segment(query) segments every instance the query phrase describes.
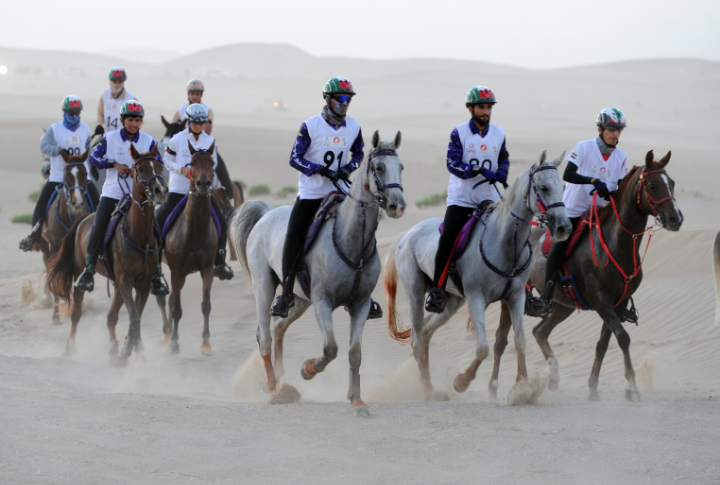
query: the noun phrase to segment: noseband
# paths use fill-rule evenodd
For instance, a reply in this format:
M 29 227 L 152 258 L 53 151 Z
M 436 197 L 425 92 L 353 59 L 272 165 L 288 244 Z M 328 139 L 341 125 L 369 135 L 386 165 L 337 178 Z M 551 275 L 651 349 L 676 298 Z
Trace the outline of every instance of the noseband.
M 129 196 L 138 207 L 142 208 L 144 205 L 149 204 L 154 205 L 155 201 L 150 188 L 150 183 L 157 178 L 162 179 L 162 175 L 156 174 L 146 179 L 142 179 L 137 175 L 137 171 L 135 171 L 134 182 L 139 189 L 138 183 L 141 183 L 144 187 L 146 191 L 146 200 L 139 202 L 133 197 L 131 192 L 126 194 L 125 196 Z M 139 162 L 146 160 L 150 160 L 154 162 L 158 161 L 159 162 L 157 158 L 149 155 L 141 157 L 135 161 L 132 168 L 135 170 Z M 120 178 L 127 179 L 128 175 L 119 174 Z
M 660 169 L 652 170 L 646 173 L 645 172 L 645 167 L 642 167 L 639 175 L 636 202 L 642 213 L 642 205 L 641 194 L 644 193 L 645 199 L 650 207 L 654 217 L 658 217 L 659 212 L 658 209 L 659 205 L 664 202 L 670 200 L 676 200 L 672 193 L 669 196 L 657 201 L 652 197 L 647 189 L 646 180 L 647 175 L 657 173 L 666 174 L 666 169 Z M 669 182 L 668 184 L 668 189 L 670 190 Z
M 511 212 L 511 215 L 516 219 L 521 220 L 531 225 L 538 226 L 544 224 L 546 221 L 546 213 L 548 209 L 559 207 L 566 207 L 563 201 L 550 204 L 549 205 L 544 202 L 537 188 L 534 178 L 535 174 L 541 171 L 548 170 L 558 170 L 554 165 L 543 165 L 538 167 L 534 164 L 531 168 L 529 173 L 528 186 L 524 196 L 526 207 L 532 214 L 537 215 L 530 205 L 529 199 L 530 189 L 532 188 L 536 198 L 536 203 L 541 214 L 539 216 L 539 222 L 523 219 Z

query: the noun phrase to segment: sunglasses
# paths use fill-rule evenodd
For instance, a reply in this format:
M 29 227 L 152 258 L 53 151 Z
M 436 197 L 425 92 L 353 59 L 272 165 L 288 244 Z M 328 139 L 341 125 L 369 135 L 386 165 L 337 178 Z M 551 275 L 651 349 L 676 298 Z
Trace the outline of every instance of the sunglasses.
M 623 128 L 609 127 L 605 129 L 611 133 L 622 132 Z
M 349 104 L 352 98 L 351 96 L 345 95 L 340 95 L 334 97 L 335 100 L 341 103 L 345 103 L 346 102 Z

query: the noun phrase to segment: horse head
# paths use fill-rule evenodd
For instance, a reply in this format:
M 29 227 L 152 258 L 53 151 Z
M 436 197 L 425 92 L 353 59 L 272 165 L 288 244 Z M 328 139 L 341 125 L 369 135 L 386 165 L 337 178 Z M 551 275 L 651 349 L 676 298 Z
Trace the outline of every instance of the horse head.
M 89 154 L 89 148 L 83 154 L 75 155 L 65 151 L 61 150 L 61 156 L 65 162 L 63 187 L 66 203 L 70 214 L 72 217 L 83 214 L 87 211 L 87 204 L 85 195 L 88 183 L 87 170 L 85 163 Z
M 133 170 L 131 171 L 135 186 L 138 190 L 140 198 L 150 201 L 154 205 L 162 204 L 167 200 L 168 194 L 168 189 L 162 174 L 162 164 L 157 160 L 158 148 L 157 143 L 150 152 L 141 154 L 136 149 L 132 143 L 130 151 L 134 162 Z
M 571 235 L 572 225 L 567 215 L 563 200 L 564 186 L 558 169 L 564 158 L 565 152 L 551 162 L 546 159 L 546 150 L 544 150 L 535 166 L 529 170 L 530 178 L 525 195 L 528 206 L 532 212 L 536 214 L 535 207 L 539 210 L 541 217 L 544 216 L 546 224 L 553 238 L 559 241 L 564 241 Z
M 206 150 L 196 150 L 188 140 L 188 145 L 191 156 L 190 167 L 191 172 L 190 181 L 190 193 L 195 193 L 198 195 L 207 197 L 211 195 L 211 190 L 214 174 L 214 162 L 212 157 L 214 150 L 215 142 Z
M 666 167 L 671 157 L 670 151 L 659 161 L 654 160 L 653 150 L 650 150 L 646 155 L 646 162 L 640 173 L 638 182 L 636 200 L 641 211 L 646 214 L 655 216 L 662 224 L 664 228 L 670 231 L 679 231 L 684 218 L 676 202 L 674 195 L 675 181 L 667 175 Z
M 366 185 L 368 189 L 378 201 L 389 217 L 394 218 L 401 218 L 407 205 L 403 196 L 402 181 L 402 172 L 404 167 L 397 153 L 401 145 L 402 137 L 399 130 L 393 141 L 382 141 L 377 130 L 372 136 L 372 149 L 368 159 L 367 172 L 372 172 L 373 176 L 368 175 Z
M 171 138 L 176 134 L 184 130 L 186 126 L 187 120 L 180 121 L 169 123 L 161 114 L 161 120 L 166 129 L 166 131 L 161 141 L 163 146 L 167 146 Z

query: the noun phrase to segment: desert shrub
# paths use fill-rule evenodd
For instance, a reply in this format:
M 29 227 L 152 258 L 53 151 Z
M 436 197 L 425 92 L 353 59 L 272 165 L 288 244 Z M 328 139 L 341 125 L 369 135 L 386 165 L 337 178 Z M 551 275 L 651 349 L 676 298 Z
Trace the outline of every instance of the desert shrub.
M 14 223 L 22 223 L 31 224 L 32 222 L 32 214 L 22 214 L 13 217 L 11 222 Z
M 263 195 L 271 193 L 271 192 L 270 188 L 266 185 L 263 184 L 259 185 L 255 185 L 251 187 L 250 188 L 248 193 L 252 196 L 259 195 Z
M 445 202 L 447 197 L 447 190 L 446 192 L 433 194 L 427 197 L 416 202 L 416 204 L 419 208 L 439 205 Z
M 276 195 L 276 197 L 280 198 L 284 198 L 297 193 L 297 187 L 293 186 L 284 186 Z

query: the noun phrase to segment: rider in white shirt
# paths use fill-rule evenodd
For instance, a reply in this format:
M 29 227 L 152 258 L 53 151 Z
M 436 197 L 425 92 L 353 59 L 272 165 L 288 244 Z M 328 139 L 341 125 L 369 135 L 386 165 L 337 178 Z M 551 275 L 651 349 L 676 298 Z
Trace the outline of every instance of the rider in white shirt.
M 590 209 L 594 192 L 597 192 L 597 206 L 602 207 L 608 204 L 612 195 L 627 172 L 627 154 L 617 147 L 621 133 L 626 127 L 626 118 L 623 112 L 614 108 L 605 108 L 599 114 L 596 121 L 598 134 L 597 138 L 579 142 L 568 157 L 563 179 L 567 183 L 563 198 L 567 214 L 574 228 L 585 213 Z M 553 241 L 545 266 L 545 286 L 539 299 L 528 295 L 527 313 L 532 316 L 546 316 L 551 310 L 551 304 L 554 293 L 554 280 L 564 259 L 565 252 L 571 239 L 563 241 Z M 634 316 L 626 311 L 626 316 Z
M 216 140 L 202 129 L 207 124 L 208 112 L 203 104 L 190 104 L 186 110 L 186 116 L 188 120 L 187 128 L 173 136 L 167 146 L 164 161 L 170 173 L 168 198 L 156 215 L 156 219 L 161 229 L 172 211 L 183 198 L 188 195 L 190 188 L 190 182 L 189 178 L 191 157 L 188 147 L 189 142 L 195 150 L 208 150 Z M 227 220 L 222 210 L 211 196 L 211 203 L 217 215 L 221 230 L 218 236 L 218 248 L 216 256 L 214 274 L 222 280 L 230 280 L 234 275 L 232 269 L 225 263 L 227 239 Z M 218 165 L 217 150 L 216 144 L 212 156 L 215 169 Z
M 127 78 L 126 71 L 121 67 L 114 67 L 109 71 L 110 88 L 103 90 L 98 107 L 97 118 L 97 125 L 92 136 L 102 135 L 106 131 L 118 130 L 122 128 L 120 121 L 120 110 L 125 101 L 136 100 L 135 96 L 125 89 L 124 84 Z

